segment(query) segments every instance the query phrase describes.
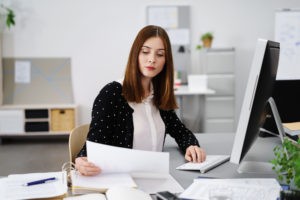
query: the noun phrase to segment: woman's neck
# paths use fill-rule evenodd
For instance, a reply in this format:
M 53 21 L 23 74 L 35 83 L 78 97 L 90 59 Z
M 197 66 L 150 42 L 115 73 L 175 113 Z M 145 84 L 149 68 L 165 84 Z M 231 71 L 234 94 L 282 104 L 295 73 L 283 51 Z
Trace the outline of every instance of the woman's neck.
M 142 85 L 144 92 L 144 98 L 148 97 L 150 95 L 151 91 L 151 79 L 147 78 L 142 78 Z

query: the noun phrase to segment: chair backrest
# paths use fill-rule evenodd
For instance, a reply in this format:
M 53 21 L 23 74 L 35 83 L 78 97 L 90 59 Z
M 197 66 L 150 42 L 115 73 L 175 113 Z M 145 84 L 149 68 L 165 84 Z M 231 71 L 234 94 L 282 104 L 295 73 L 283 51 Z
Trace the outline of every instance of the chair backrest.
M 69 140 L 69 156 L 70 162 L 74 162 L 77 155 L 85 143 L 89 128 L 90 124 L 85 124 L 74 128 L 70 133 Z

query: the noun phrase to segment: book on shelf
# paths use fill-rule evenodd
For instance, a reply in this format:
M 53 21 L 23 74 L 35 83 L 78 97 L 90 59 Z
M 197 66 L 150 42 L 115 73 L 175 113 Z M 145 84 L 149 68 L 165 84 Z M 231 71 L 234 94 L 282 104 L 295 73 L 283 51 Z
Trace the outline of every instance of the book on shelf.
M 290 135 L 293 136 L 300 135 L 300 122 L 292 122 L 288 123 L 284 123 L 282 124 L 285 132 Z
M 87 156 L 88 160 L 101 168 L 101 174 L 94 176 L 84 176 L 73 170 L 71 171 L 72 191 L 75 193 L 81 194 L 95 192 L 100 192 L 104 193 L 115 186 L 137 188 L 149 194 L 154 194 L 160 191 L 167 190 L 174 193 L 178 193 L 183 191 L 183 189 L 180 185 L 169 173 L 169 153 L 165 152 L 158 152 L 138 150 L 131 149 L 101 144 L 89 141 L 87 141 Z

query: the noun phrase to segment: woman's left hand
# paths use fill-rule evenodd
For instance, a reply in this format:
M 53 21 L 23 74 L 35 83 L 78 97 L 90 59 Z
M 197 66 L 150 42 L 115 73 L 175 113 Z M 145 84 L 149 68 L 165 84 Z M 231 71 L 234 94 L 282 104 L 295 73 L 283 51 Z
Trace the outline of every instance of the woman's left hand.
M 200 162 L 198 163 L 205 161 L 206 157 L 206 152 L 201 148 L 195 145 L 193 145 L 189 146 L 186 150 L 185 157 L 185 159 L 191 162 Z

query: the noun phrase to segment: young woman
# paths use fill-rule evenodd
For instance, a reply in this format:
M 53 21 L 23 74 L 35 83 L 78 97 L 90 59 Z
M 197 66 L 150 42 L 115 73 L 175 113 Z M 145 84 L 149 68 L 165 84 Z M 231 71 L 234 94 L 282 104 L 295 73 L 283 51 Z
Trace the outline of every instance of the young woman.
M 166 31 L 160 27 L 151 25 L 145 27 L 140 31 L 135 39 L 130 52 L 125 74 L 124 80 L 112 82 L 103 87 L 94 102 L 92 113 L 92 118 L 88 135 L 87 140 L 110 145 L 128 148 L 153 151 L 162 151 L 166 134 L 170 134 L 175 139 L 181 150 L 185 155 L 186 160 L 194 162 L 201 162 L 205 160 L 206 154 L 191 131 L 186 128 L 178 118 L 174 110 L 177 106 L 174 94 L 173 83 L 173 78 L 174 68 L 170 42 Z M 96 166 L 92 163 L 87 161 L 86 154 L 86 147 L 85 144 L 75 161 L 76 168 L 81 174 L 89 176 L 95 175 L 101 172 L 101 166 Z M 98 155 L 101 156 L 101 151 Z

